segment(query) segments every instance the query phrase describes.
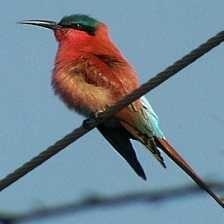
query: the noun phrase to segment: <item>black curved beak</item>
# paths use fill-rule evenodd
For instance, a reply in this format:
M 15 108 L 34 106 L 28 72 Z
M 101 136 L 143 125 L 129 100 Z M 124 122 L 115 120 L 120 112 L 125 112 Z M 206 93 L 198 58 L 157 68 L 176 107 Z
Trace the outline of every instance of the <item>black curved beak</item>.
M 24 24 L 38 26 L 46 28 L 53 30 L 59 29 L 61 26 L 57 24 L 57 23 L 53 21 L 43 20 L 25 20 L 18 23 L 20 24 Z

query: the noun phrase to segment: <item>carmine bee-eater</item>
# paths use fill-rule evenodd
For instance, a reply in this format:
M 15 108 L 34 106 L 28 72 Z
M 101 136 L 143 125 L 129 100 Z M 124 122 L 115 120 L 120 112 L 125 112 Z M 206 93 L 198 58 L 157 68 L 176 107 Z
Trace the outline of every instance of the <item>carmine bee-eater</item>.
M 68 107 L 87 117 L 93 114 L 97 114 L 103 111 L 108 107 L 115 104 L 119 100 L 140 86 L 137 73 L 110 38 L 108 27 L 103 23 L 93 18 L 86 15 L 77 14 L 64 17 L 59 23 L 45 20 L 28 20 L 20 23 L 44 27 L 53 30 L 56 38 L 59 44 L 58 51 L 56 56 L 52 79 L 52 85 L 55 91 Z M 206 191 L 223 207 L 223 203 L 193 170 L 188 164 L 171 145 L 167 140 L 159 126 L 159 122 L 158 117 L 145 97 L 141 98 L 122 110 L 116 114 L 108 121 L 101 124 L 97 127 L 101 133 L 111 144 L 120 155 L 124 158 L 140 177 L 146 179 L 145 174 L 137 158 L 131 143 L 130 139 L 138 140 L 150 151 L 163 167 L 166 167 L 164 160 L 159 149 L 161 149 L 183 169 L 198 185 Z

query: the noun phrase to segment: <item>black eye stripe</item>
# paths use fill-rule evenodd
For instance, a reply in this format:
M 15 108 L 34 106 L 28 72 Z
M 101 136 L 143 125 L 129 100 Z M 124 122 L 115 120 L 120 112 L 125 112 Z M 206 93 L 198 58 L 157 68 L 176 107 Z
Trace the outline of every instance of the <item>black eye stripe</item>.
M 82 26 L 82 25 L 78 23 L 76 24 L 77 28 L 81 28 Z
M 72 23 L 68 24 L 58 24 L 65 28 L 71 28 L 87 32 L 89 35 L 95 35 L 95 28 L 90 26 L 79 23 Z

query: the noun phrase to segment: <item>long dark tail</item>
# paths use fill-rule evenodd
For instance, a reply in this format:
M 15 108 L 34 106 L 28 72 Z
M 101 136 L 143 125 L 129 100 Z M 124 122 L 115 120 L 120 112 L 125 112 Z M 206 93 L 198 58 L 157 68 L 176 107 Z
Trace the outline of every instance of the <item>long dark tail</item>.
M 224 208 L 224 203 L 210 188 L 195 172 L 191 167 L 182 157 L 167 140 L 158 138 L 155 138 L 155 140 L 159 148 L 171 158 L 178 166 L 182 168 L 185 172 L 186 173 L 203 189 L 220 205 Z

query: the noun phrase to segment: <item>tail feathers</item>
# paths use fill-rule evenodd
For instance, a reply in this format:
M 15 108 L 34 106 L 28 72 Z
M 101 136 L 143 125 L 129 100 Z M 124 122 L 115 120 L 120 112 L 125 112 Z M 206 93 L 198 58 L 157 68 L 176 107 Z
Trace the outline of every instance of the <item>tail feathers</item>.
M 107 127 L 103 124 L 102 124 L 98 126 L 98 129 L 101 133 L 111 144 L 118 153 L 126 160 L 136 173 L 139 176 L 145 180 L 146 180 L 146 176 L 144 171 L 138 159 L 130 141 L 130 134 L 122 127 L 113 128 Z
M 148 150 L 149 149 L 150 151 L 153 155 L 160 163 L 165 169 L 166 167 L 166 165 L 164 159 L 161 154 L 158 148 L 157 147 L 156 143 L 154 139 L 155 138 L 146 138 L 148 139 L 144 141 L 146 142 L 145 144 Z
M 122 126 L 130 133 L 131 133 L 131 135 L 135 137 L 134 139 L 139 141 L 146 146 L 146 147 L 160 163 L 165 169 L 166 167 L 166 165 L 162 156 L 158 148 L 157 147 L 155 140 L 152 133 L 148 131 L 148 133 L 146 134 L 144 134 L 141 132 L 135 127 L 127 123 L 128 122 L 121 121 Z
M 177 165 L 183 169 L 185 173 L 186 173 L 203 189 L 219 204 L 224 208 L 224 204 L 223 202 L 210 188 L 195 172 L 191 167 L 182 157 L 174 148 L 166 139 L 156 138 L 155 139 L 156 143 L 161 150 L 169 156 Z

